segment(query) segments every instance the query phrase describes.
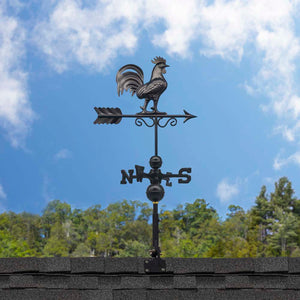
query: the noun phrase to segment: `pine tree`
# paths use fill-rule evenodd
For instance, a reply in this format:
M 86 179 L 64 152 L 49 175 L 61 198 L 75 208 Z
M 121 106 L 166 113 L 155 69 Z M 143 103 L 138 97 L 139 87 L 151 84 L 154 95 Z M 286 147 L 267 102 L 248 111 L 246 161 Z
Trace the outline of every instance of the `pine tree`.
M 256 198 L 255 205 L 250 211 L 250 225 L 252 229 L 256 228 L 258 231 L 258 238 L 261 243 L 266 244 L 266 240 L 270 226 L 272 223 L 272 208 L 266 194 L 266 186 L 262 186 L 261 190 L 259 194 Z
M 274 214 L 276 220 L 273 225 L 272 228 L 273 235 L 269 237 L 270 246 L 272 247 L 272 254 L 279 256 L 285 256 L 290 255 L 292 251 L 297 245 L 295 241 L 295 237 L 297 237 L 296 229 L 298 225 L 297 218 L 290 212 L 286 212 L 283 208 L 276 206 Z

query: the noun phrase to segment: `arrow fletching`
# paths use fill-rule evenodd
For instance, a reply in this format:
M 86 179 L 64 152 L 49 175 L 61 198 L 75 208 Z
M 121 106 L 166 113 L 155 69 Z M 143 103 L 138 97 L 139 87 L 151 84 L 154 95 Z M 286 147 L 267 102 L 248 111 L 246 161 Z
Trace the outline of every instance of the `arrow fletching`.
M 114 108 L 94 107 L 94 108 L 98 115 L 98 117 L 94 122 L 94 124 L 119 124 L 122 118 L 122 113 L 120 109 L 121 108 Z

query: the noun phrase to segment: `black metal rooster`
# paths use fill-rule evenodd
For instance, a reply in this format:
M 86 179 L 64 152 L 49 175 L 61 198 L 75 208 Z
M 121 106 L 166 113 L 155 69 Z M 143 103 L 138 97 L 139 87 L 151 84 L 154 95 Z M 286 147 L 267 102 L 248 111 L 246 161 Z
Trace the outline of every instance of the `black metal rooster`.
M 118 95 L 123 94 L 124 89 L 126 92 L 129 89 L 133 96 L 135 93 L 139 99 L 145 99 L 144 105 L 140 107 L 143 114 L 148 113 L 161 113 L 157 110 L 157 106 L 160 95 L 166 90 L 167 86 L 167 82 L 163 76 L 166 72 L 165 68 L 170 66 L 166 64 L 166 59 L 161 57 L 157 57 L 150 61 L 155 64 L 154 69 L 153 67 L 151 78 L 149 82 L 144 84 L 144 76 L 143 72 L 141 68 L 133 64 L 129 64 L 124 66 L 117 72 L 116 79 L 117 85 Z M 152 112 L 147 111 L 147 106 L 150 100 L 153 100 Z M 136 71 L 135 72 L 129 71 L 125 72 L 123 71 L 130 70 Z

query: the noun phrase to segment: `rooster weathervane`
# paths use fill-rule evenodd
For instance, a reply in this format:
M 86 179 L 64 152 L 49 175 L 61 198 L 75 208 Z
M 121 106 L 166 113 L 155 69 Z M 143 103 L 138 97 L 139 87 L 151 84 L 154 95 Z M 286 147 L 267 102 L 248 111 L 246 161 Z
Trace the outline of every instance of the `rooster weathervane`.
M 151 258 L 144 261 L 145 273 L 157 273 L 166 272 L 166 262 L 160 258 L 161 251 L 159 246 L 158 211 L 158 202 L 164 198 L 164 189 L 161 184 L 164 179 L 166 186 L 172 186 L 170 178 L 179 178 L 177 183 L 189 183 L 191 179 L 191 168 L 181 168 L 176 175 L 170 172 L 162 173 L 160 168 L 162 165 L 162 160 L 158 153 L 158 127 L 163 128 L 169 124 L 172 126 L 177 126 L 177 118 L 184 118 L 184 123 L 190 119 L 197 117 L 184 110 L 184 114 L 176 114 L 170 115 L 165 112 L 158 111 L 157 106 L 160 97 L 167 87 L 167 82 L 163 76 L 166 72 L 166 68 L 170 66 L 166 64 L 166 59 L 159 56 L 150 61 L 155 65 L 153 68 L 150 81 L 144 84 L 144 75 L 141 68 L 133 64 L 128 64 L 119 69 L 116 76 L 117 88 L 118 95 L 122 95 L 124 91 L 130 91 L 132 96 L 135 94 L 140 99 L 144 99 L 144 105 L 139 107 L 143 110 L 135 114 L 122 114 L 120 108 L 96 107 L 94 108 L 98 115 L 93 124 L 117 124 L 121 122 L 122 118 L 135 118 L 135 124 L 140 127 L 144 124 L 148 127 L 154 127 L 154 154 L 149 161 L 151 169 L 149 173 L 144 173 L 144 166 L 135 165 L 135 176 L 133 169 L 127 171 L 121 170 L 122 177 L 121 184 L 132 183 L 134 178 L 138 182 L 142 182 L 143 179 L 147 179 L 151 182 L 146 191 L 147 198 L 153 202 L 153 238 L 152 242 L 153 248 L 150 252 Z M 153 101 L 153 106 L 149 112 L 147 107 L 150 101 Z
M 158 101 L 162 93 L 166 90 L 167 86 L 167 82 L 163 76 L 166 72 L 165 68 L 170 66 L 166 64 L 166 59 L 161 57 L 157 57 L 150 61 L 155 64 L 154 69 L 153 67 L 151 78 L 149 82 L 144 84 L 144 75 L 142 69 L 135 65 L 131 64 L 126 65 L 121 68 L 118 72 L 116 77 L 117 85 L 118 95 L 123 94 L 124 88 L 127 92 L 128 88 L 132 93 L 132 97 L 135 93 L 139 99 L 145 99 L 144 106 L 139 107 L 142 109 L 141 114 L 154 113 L 160 113 L 157 108 Z M 153 100 L 152 112 L 147 111 L 147 106 L 150 100 Z M 136 72 L 123 72 L 131 69 Z

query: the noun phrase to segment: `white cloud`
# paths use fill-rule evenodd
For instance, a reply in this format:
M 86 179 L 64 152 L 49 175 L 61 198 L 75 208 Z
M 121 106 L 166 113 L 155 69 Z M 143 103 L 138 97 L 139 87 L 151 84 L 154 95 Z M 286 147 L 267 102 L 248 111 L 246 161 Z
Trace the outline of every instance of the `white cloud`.
M 239 187 L 237 182 L 232 184 L 229 183 L 227 178 L 223 178 L 219 184 L 218 184 L 216 193 L 221 202 L 226 202 L 230 200 L 235 196 L 239 194 Z
M 44 199 L 46 204 L 47 203 L 55 199 L 54 194 L 54 189 L 48 176 L 49 175 L 45 175 L 43 179 L 42 190 L 42 196 Z
M 251 55 L 255 54 L 260 64 L 260 70 L 252 79 L 252 84 L 246 83 L 245 86 L 246 91 L 253 95 L 254 91 L 262 93 L 270 98 L 271 102 L 265 107 L 273 110 L 279 117 L 286 116 L 297 119 L 300 113 L 300 101 L 294 81 L 295 69 L 295 60 L 299 57 L 300 49 L 299 39 L 296 35 L 295 30 L 294 18 L 299 1 L 279 0 L 272 1 L 266 0 L 258 0 L 244 1 L 237 0 L 233 1 L 216 1 L 211 5 L 204 8 L 201 15 L 203 23 L 202 34 L 205 37 L 204 42 L 207 48 L 200 52 L 208 56 L 218 55 L 225 59 L 240 62 L 247 50 Z
M 4 130 L 11 143 L 14 147 L 23 146 L 24 144 L 24 140 L 30 129 L 31 124 L 34 118 L 34 112 L 32 111 L 30 103 L 28 99 L 27 82 L 27 76 L 20 66 L 21 61 L 24 57 L 24 47 L 25 32 L 24 30 L 16 18 L 5 15 L 4 8 L 0 4 L 0 125 Z
M 49 17 L 49 20 L 42 22 L 35 27 L 35 40 L 44 53 L 49 57 L 51 63 L 57 72 L 62 72 L 69 68 L 71 64 L 75 62 L 99 71 L 110 65 L 111 61 L 120 53 L 131 53 L 135 47 L 137 42 L 137 38 L 136 34 L 139 30 L 137 19 L 141 12 L 139 2 L 131 1 L 95 1 L 94 7 L 84 7 L 81 1 L 65 0 L 58 2 Z
M 160 21 L 164 24 L 165 28 L 162 33 L 154 33 L 152 40 L 153 44 L 159 47 L 165 48 L 169 54 L 176 54 L 182 57 L 188 57 L 190 54 L 190 47 L 191 43 L 200 38 L 201 18 L 201 10 L 203 6 L 201 1 L 189 0 L 191 1 L 173 0 L 154 0 L 150 1 L 145 1 L 145 6 L 144 10 L 146 19 L 145 28 L 149 30 L 150 35 L 152 30 L 158 32 L 159 30 L 155 25 Z M 144 21 L 143 15 L 141 15 L 139 21 L 142 26 Z
M 64 159 L 70 158 L 72 156 L 72 152 L 70 150 L 66 149 L 61 149 L 61 150 L 57 152 L 54 156 L 54 158 L 55 160 Z
M 277 180 L 271 177 L 264 177 L 263 180 L 263 182 L 266 182 L 268 184 L 273 183 Z
M 138 40 L 144 32 L 148 32 L 154 45 L 165 48 L 169 54 L 178 54 L 183 57 L 188 57 L 191 42 L 200 36 L 199 28 L 201 20 L 200 13 L 201 1 L 193 0 L 185 2 L 178 0 L 157 0 L 139 1 L 131 0 L 93 1 L 92 5 L 86 6 L 83 1 L 73 0 L 56 1 L 47 19 L 36 25 L 34 34 L 36 43 L 45 54 L 56 71 L 63 72 L 76 63 L 95 70 L 101 71 L 108 67 L 116 56 L 120 54 L 131 54 L 137 48 Z M 159 30 L 157 24 L 163 24 L 166 30 Z
M 7 197 L 6 193 L 5 193 L 2 185 L 0 183 L 0 199 L 6 199 Z
M 286 141 L 292 142 L 296 141 L 296 140 L 300 135 L 300 120 L 296 121 L 298 122 L 294 122 L 293 126 L 289 127 L 286 125 L 281 125 L 277 127 L 274 129 L 274 133 L 281 134 Z
M 286 158 L 281 158 L 280 155 L 277 155 L 275 159 L 273 164 L 273 168 L 276 170 L 280 170 L 283 166 L 290 164 L 295 164 L 299 166 L 300 168 L 300 151 L 298 151 L 291 155 Z

